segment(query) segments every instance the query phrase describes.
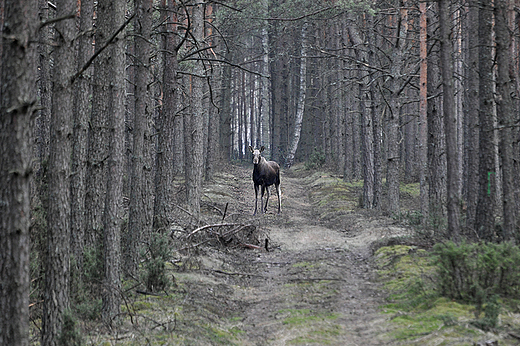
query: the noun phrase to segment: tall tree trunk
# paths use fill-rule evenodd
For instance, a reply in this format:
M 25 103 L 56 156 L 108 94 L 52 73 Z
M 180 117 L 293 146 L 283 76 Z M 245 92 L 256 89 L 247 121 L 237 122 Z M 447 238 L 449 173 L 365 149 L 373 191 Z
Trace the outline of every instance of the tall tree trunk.
M 232 71 L 230 64 L 225 64 L 222 68 L 222 88 L 220 100 L 220 150 L 223 162 L 229 162 L 232 157 L 232 150 L 233 146 L 232 141 L 232 109 L 231 105 Z M 231 62 L 232 56 L 230 52 L 226 51 L 224 54 L 227 61 Z
M 261 85 L 259 109 L 260 123 L 260 138 L 261 144 L 265 146 L 267 150 L 266 156 L 267 155 L 271 156 L 270 128 L 269 124 L 270 114 L 270 97 L 269 92 L 271 88 L 269 74 L 269 56 L 270 46 L 268 30 L 269 25 L 267 21 L 264 21 L 261 31 L 262 49 L 262 53 L 261 72 L 262 76 L 260 80 Z M 267 19 L 269 12 L 269 0 L 262 0 L 262 10 Z
M 30 199 L 30 184 L 32 173 L 32 119 L 37 100 L 35 87 L 37 73 L 36 48 L 34 44 L 38 25 L 37 10 L 34 1 L 20 0 L 4 0 L 4 20 L 1 20 L 3 36 L 0 40 L 2 46 L 0 84 L 0 182 L 0 243 L 0 327 L 0 345 L 25 346 L 29 345 L 29 292 L 30 288 L 29 265 L 29 229 L 31 222 Z
M 291 139 L 286 162 L 286 166 L 290 167 L 293 165 L 296 152 L 298 147 L 302 125 L 306 99 L 306 93 L 307 85 L 306 87 L 307 73 L 307 33 L 308 23 L 304 22 L 301 29 L 301 39 L 300 62 L 300 75 L 299 94 L 295 118 L 295 123 L 293 135 Z
M 104 249 L 104 272 L 102 298 L 103 299 L 102 316 L 105 323 L 110 327 L 120 311 L 121 267 L 120 248 L 122 213 L 123 203 L 122 199 L 124 162 L 124 128 L 125 110 L 124 106 L 125 94 L 125 54 L 123 35 L 108 48 L 111 56 L 108 75 L 110 82 L 108 116 L 107 122 L 109 133 L 108 163 L 107 186 L 103 221 L 104 231 L 103 243 Z M 108 21 L 109 33 L 113 33 L 123 25 L 125 13 L 126 1 L 122 0 L 99 0 L 97 15 L 98 20 Z
M 53 83 L 52 111 L 50 129 L 51 137 L 48 170 L 48 185 L 49 201 L 47 211 L 47 251 L 42 328 L 42 345 L 57 345 L 59 336 L 64 323 L 63 315 L 69 307 L 70 251 L 70 171 L 73 101 L 72 90 L 72 77 L 75 67 L 75 48 L 76 26 L 73 19 L 66 19 L 56 23 L 55 47 L 53 52 L 54 68 L 52 75 Z M 57 4 L 57 18 L 76 14 L 76 0 L 59 0 Z
M 427 46 L 427 15 L 426 2 L 422 2 L 419 4 L 420 14 L 420 63 L 419 108 L 419 131 L 418 135 L 419 149 L 419 170 L 420 192 L 420 205 L 422 216 L 422 222 L 423 226 L 427 225 L 429 219 L 428 186 L 428 171 L 427 150 L 428 138 L 427 134 L 428 130 L 427 125 L 427 75 L 428 71 Z
M 185 159 L 186 163 L 185 176 L 187 196 L 187 201 L 189 209 L 195 218 L 196 222 L 198 222 L 200 211 L 200 202 L 202 185 L 204 142 L 204 131 L 203 127 L 204 121 L 203 96 L 203 87 L 204 81 L 201 76 L 203 76 L 205 72 L 201 61 L 197 61 L 194 66 L 193 71 L 192 83 L 191 110 L 189 116 L 185 116 Z M 200 3 L 193 7 L 192 20 L 192 30 L 193 36 L 197 43 L 197 47 L 201 48 L 204 38 L 204 13 L 205 3 Z
M 404 7 L 400 10 L 395 23 L 396 29 L 396 38 L 391 59 L 390 75 L 392 76 L 392 83 L 390 99 L 388 102 L 389 106 L 387 125 L 387 184 L 388 188 L 387 205 L 387 209 L 390 214 L 396 215 L 400 215 L 400 173 L 399 175 L 400 166 L 399 134 L 401 107 L 402 107 L 401 94 L 403 90 L 401 86 L 402 82 L 400 78 L 403 66 L 403 56 L 405 48 L 407 31 L 407 11 Z
M 103 229 L 103 216 L 107 181 L 106 176 L 108 152 L 108 130 L 107 117 L 110 110 L 109 89 L 111 80 L 110 69 L 111 61 L 108 48 L 98 55 L 94 61 L 93 73 L 92 108 L 89 124 L 88 145 L 87 173 L 85 203 L 86 216 L 85 229 L 85 247 L 100 249 Z M 96 13 L 96 21 L 95 42 L 96 50 L 103 46 L 110 37 L 112 28 L 107 12 L 110 1 L 106 0 L 98 2 Z
M 451 25 L 449 0 L 440 0 L 439 4 L 440 46 L 442 83 L 443 87 L 443 109 L 445 130 L 446 146 L 447 170 L 447 197 L 448 229 L 449 235 L 454 241 L 459 241 L 460 233 L 460 210 L 459 206 L 460 198 L 458 153 L 457 138 L 457 123 L 455 111 L 455 98 L 453 80 L 453 65 L 452 56 L 453 50 L 450 39 L 450 31 Z
M 165 229 L 171 220 L 172 207 L 173 201 L 173 190 L 174 166 L 172 161 L 174 161 L 173 135 L 175 130 L 174 125 L 177 109 L 177 78 L 176 74 L 178 69 L 176 45 L 176 27 L 174 23 L 176 22 L 175 14 L 177 9 L 174 0 L 163 0 L 161 6 L 163 10 L 162 15 L 164 26 L 162 43 L 163 47 L 163 57 L 164 63 L 163 78 L 164 84 L 163 88 L 164 100 L 156 121 L 156 126 L 158 133 L 158 145 L 156 157 L 155 190 L 155 197 L 153 226 L 154 230 Z
M 446 158 L 444 150 L 445 146 L 444 141 L 444 128 L 442 118 L 442 104 L 439 97 L 434 97 L 440 94 L 440 72 L 439 51 L 437 41 L 430 40 L 432 46 L 429 46 L 428 65 L 430 73 L 427 76 L 427 83 L 428 101 L 427 105 L 428 135 L 428 154 L 429 196 L 429 222 L 434 230 L 442 229 L 445 225 L 445 214 L 446 184 L 445 180 L 446 172 Z M 432 4 L 433 10 L 428 12 L 429 21 L 433 24 L 428 26 L 428 37 L 435 37 L 438 27 L 432 23 L 438 23 L 438 19 L 435 16 L 437 3 Z
M 479 195 L 477 205 L 475 228 L 480 238 L 484 240 L 492 240 L 495 226 L 495 216 L 496 176 L 494 156 L 495 155 L 494 102 L 493 49 L 492 30 L 493 16 L 492 3 L 487 1 L 480 2 L 479 21 L 479 32 L 478 30 L 479 42 L 479 118 L 480 125 L 479 134 Z
M 497 72 L 497 114 L 499 129 L 499 148 L 502 165 L 502 178 L 503 238 L 506 240 L 514 240 L 516 228 L 516 217 L 517 211 L 516 207 L 515 190 L 514 161 L 518 159 L 518 153 L 514 153 L 513 148 L 513 137 L 512 132 L 515 122 L 515 115 L 513 101 L 511 95 L 514 91 L 510 74 L 510 42 L 511 42 L 508 24 L 508 0 L 495 0 L 495 26 L 496 48 Z
M 204 106 L 207 110 L 205 129 L 206 142 L 205 146 L 206 150 L 206 154 L 204 160 L 205 165 L 204 178 L 206 181 L 210 181 L 214 179 L 215 166 L 218 164 L 220 155 L 219 150 L 219 135 L 220 131 L 219 126 L 220 125 L 219 116 L 215 107 L 214 106 L 215 102 L 218 97 L 215 93 L 216 90 L 210 85 L 208 77 L 208 83 L 205 84 L 205 92 L 210 96 L 206 98 Z M 207 44 L 211 46 L 216 44 L 213 34 L 213 18 L 214 4 L 209 3 L 206 8 L 206 16 L 209 23 L 204 34 L 208 39 Z M 219 74 L 220 70 L 216 70 L 211 76 L 217 80 L 221 77 Z
M 83 273 L 83 251 L 85 244 L 85 216 L 86 212 L 85 207 L 87 160 L 88 136 L 89 116 L 91 91 L 90 76 L 92 71 L 90 68 L 75 80 L 74 89 L 73 133 L 72 158 L 71 193 L 71 249 L 72 255 L 75 260 L 77 273 Z M 91 32 L 93 25 L 93 3 L 89 1 L 82 1 L 80 12 L 80 32 L 78 48 L 77 61 L 77 70 L 81 69 L 85 64 L 93 53 L 92 44 L 93 41 Z
M 39 37 L 38 54 L 39 52 L 39 66 L 38 91 L 40 103 L 40 108 L 36 123 L 37 129 L 37 133 L 36 140 L 38 144 L 38 169 L 37 174 L 43 179 L 45 167 L 42 166 L 47 162 L 49 155 L 50 127 L 50 118 L 52 97 L 51 68 L 50 49 L 51 45 L 50 41 L 51 31 L 51 26 L 45 26 L 40 29 L 38 33 Z M 50 19 L 49 12 L 50 3 L 46 0 L 38 0 L 39 16 L 39 20 L 43 22 Z M 41 196 L 43 201 L 47 201 L 47 196 Z M 45 194 L 45 189 L 40 189 L 41 193 Z
M 478 122 L 479 106 L 479 49 L 478 45 L 479 41 L 479 37 L 474 33 L 478 32 L 479 22 L 479 0 L 471 0 L 469 4 L 468 22 L 467 27 L 468 34 L 466 38 L 468 43 L 467 82 L 467 104 L 465 117 L 467 124 L 467 136 L 466 147 L 467 153 L 466 176 L 466 199 L 467 203 L 466 226 L 469 229 L 474 229 L 478 196 L 479 145 L 479 126 Z
M 358 107 L 361 120 L 361 129 L 363 165 L 363 179 L 364 183 L 363 192 L 363 207 L 370 209 L 374 207 L 374 153 L 373 149 L 374 145 L 374 139 L 372 119 L 371 93 L 365 89 L 365 85 L 369 85 L 369 72 L 366 66 L 368 66 L 368 59 L 367 48 L 364 44 L 365 40 L 361 36 L 358 30 L 355 29 L 353 25 L 349 25 L 349 34 L 356 52 L 356 57 L 359 62 L 357 66 L 358 72 L 358 99 L 359 105 Z M 369 109 L 367 111 L 367 104 Z
M 130 197 L 127 246 L 125 253 L 125 272 L 132 277 L 136 277 L 139 257 L 139 245 L 142 234 L 149 234 L 151 227 L 151 218 L 148 213 L 151 202 L 151 195 L 147 189 L 147 174 L 151 169 L 149 141 L 150 134 L 148 126 L 152 112 L 151 107 L 150 87 L 151 73 L 150 68 L 151 48 L 152 0 L 140 0 L 134 2 L 136 17 L 134 28 L 135 32 L 135 54 L 136 58 L 134 63 L 136 67 L 135 88 L 134 96 L 135 104 L 133 127 L 133 147 L 131 156 L 130 179 Z

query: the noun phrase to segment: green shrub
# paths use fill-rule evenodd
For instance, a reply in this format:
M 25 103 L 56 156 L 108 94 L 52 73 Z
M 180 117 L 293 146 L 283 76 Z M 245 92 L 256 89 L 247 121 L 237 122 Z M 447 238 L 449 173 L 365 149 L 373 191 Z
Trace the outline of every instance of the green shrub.
M 77 325 L 77 322 L 73 314 L 70 310 L 66 310 L 63 315 L 63 324 L 62 329 L 58 338 L 58 345 L 63 346 L 80 346 L 82 343 L 82 337 Z
M 434 251 L 437 257 L 438 277 L 437 285 L 442 295 L 453 299 L 462 300 L 475 305 L 475 320 L 473 324 L 481 329 L 488 330 L 495 328 L 498 323 L 498 317 L 501 309 L 500 298 L 509 298 L 518 299 L 520 295 L 520 269 L 517 264 L 520 260 L 520 249 L 511 243 L 503 243 L 499 244 L 482 242 L 470 244 L 465 243 L 458 245 L 452 242 L 442 244 L 435 244 Z
M 315 148 L 314 148 L 313 152 L 309 157 L 305 164 L 305 168 L 308 169 L 315 169 L 320 168 L 325 164 L 326 160 L 326 156 L 324 152 Z
M 170 259 L 171 255 L 170 246 L 167 235 L 159 233 L 154 233 L 152 235 L 148 249 L 148 255 L 145 261 L 144 268 L 143 279 L 149 291 L 157 291 L 166 290 L 170 285 L 170 281 L 167 275 L 165 263 Z
M 435 245 L 434 252 L 438 259 L 437 263 L 439 276 L 438 285 L 442 294 L 447 297 L 474 303 L 478 301 L 484 291 L 486 296 L 497 294 L 503 297 L 520 298 L 520 269 L 518 265 L 520 261 L 520 251 L 518 247 L 510 243 L 497 244 L 484 242 L 469 244 L 464 243 L 459 245 L 452 242 Z

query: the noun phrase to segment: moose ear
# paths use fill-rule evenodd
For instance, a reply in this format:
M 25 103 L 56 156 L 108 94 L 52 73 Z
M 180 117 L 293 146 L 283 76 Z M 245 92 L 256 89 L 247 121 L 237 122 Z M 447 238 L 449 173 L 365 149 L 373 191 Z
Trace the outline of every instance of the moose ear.
M 261 146 L 260 151 L 261 152 L 263 152 L 265 150 L 265 146 Z
M 254 148 L 251 146 L 249 146 L 250 151 L 253 152 L 254 152 Z

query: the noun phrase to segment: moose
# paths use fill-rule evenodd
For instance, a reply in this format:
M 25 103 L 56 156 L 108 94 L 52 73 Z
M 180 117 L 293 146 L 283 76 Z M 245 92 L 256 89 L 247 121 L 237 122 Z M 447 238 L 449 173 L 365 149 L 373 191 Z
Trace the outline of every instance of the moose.
M 269 197 L 269 189 L 268 187 L 274 184 L 275 186 L 278 199 L 278 213 L 281 213 L 281 200 L 280 177 L 280 166 L 274 161 L 268 161 L 260 154 L 266 149 L 262 145 L 260 149 L 256 149 L 251 146 L 248 147 L 253 155 L 253 162 L 254 166 L 253 173 L 253 178 L 255 193 L 255 208 L 254 215 L 256 215 L 257 209 L 257 204 L 259 187 L 261 186 L 261 214 L 267 212 L 267 209 Z M 268 192 L 267 193 L 265 206 L 264 208 L 263 201 L 264 191 Z

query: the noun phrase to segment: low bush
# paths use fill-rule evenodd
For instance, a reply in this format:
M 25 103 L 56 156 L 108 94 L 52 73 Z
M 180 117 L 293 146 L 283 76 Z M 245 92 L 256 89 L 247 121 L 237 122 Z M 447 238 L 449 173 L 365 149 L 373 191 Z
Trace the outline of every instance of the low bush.
M 441 294 L 446 297 L 467 302 L 475 305 L 475 320 L 473 324 L 481 329 L 488 330 L 496 327 L 498 323 L 498 317 L 501 309 L 500 298 L 507 298 L 518 299 L 520 295 L 520 269 L 518 265 L 520 261 L 520 249 L 511 243 L 503 243 L 499 244 L 482 242 L 469 244 L 465 243 L 459 244 L 450 242 L 443 244 L 435 244 L 434 253 L 437 257 L 438 279 L 437 284 Z
M 159 291 L 166 290 L 170 287 L 171 282 L 167 275 L 166 266 L 166 262 L 171 258 L 171 252 L 168 238 L 166 235 L 158 233 L 154 233 L 151 238 L 148 250 L 148 256 L 146 257 L 144 265 L 143 280 L 146 286 L 149 291 Z
M 438 283 L 441 294 L 449 298 L 475 303 L 479 301 L 484 293 L 486 296 L 497 295 L 510 298 L 520 298 L 520 261 L 520 249 L 509 242 L 499 244 L 482 242 L 469 244 L 465 243 L 459 244 L 450 242 L 442 244 L 435 244 L 434 253 L 437 257 L 437 262 L 439 278 Z

